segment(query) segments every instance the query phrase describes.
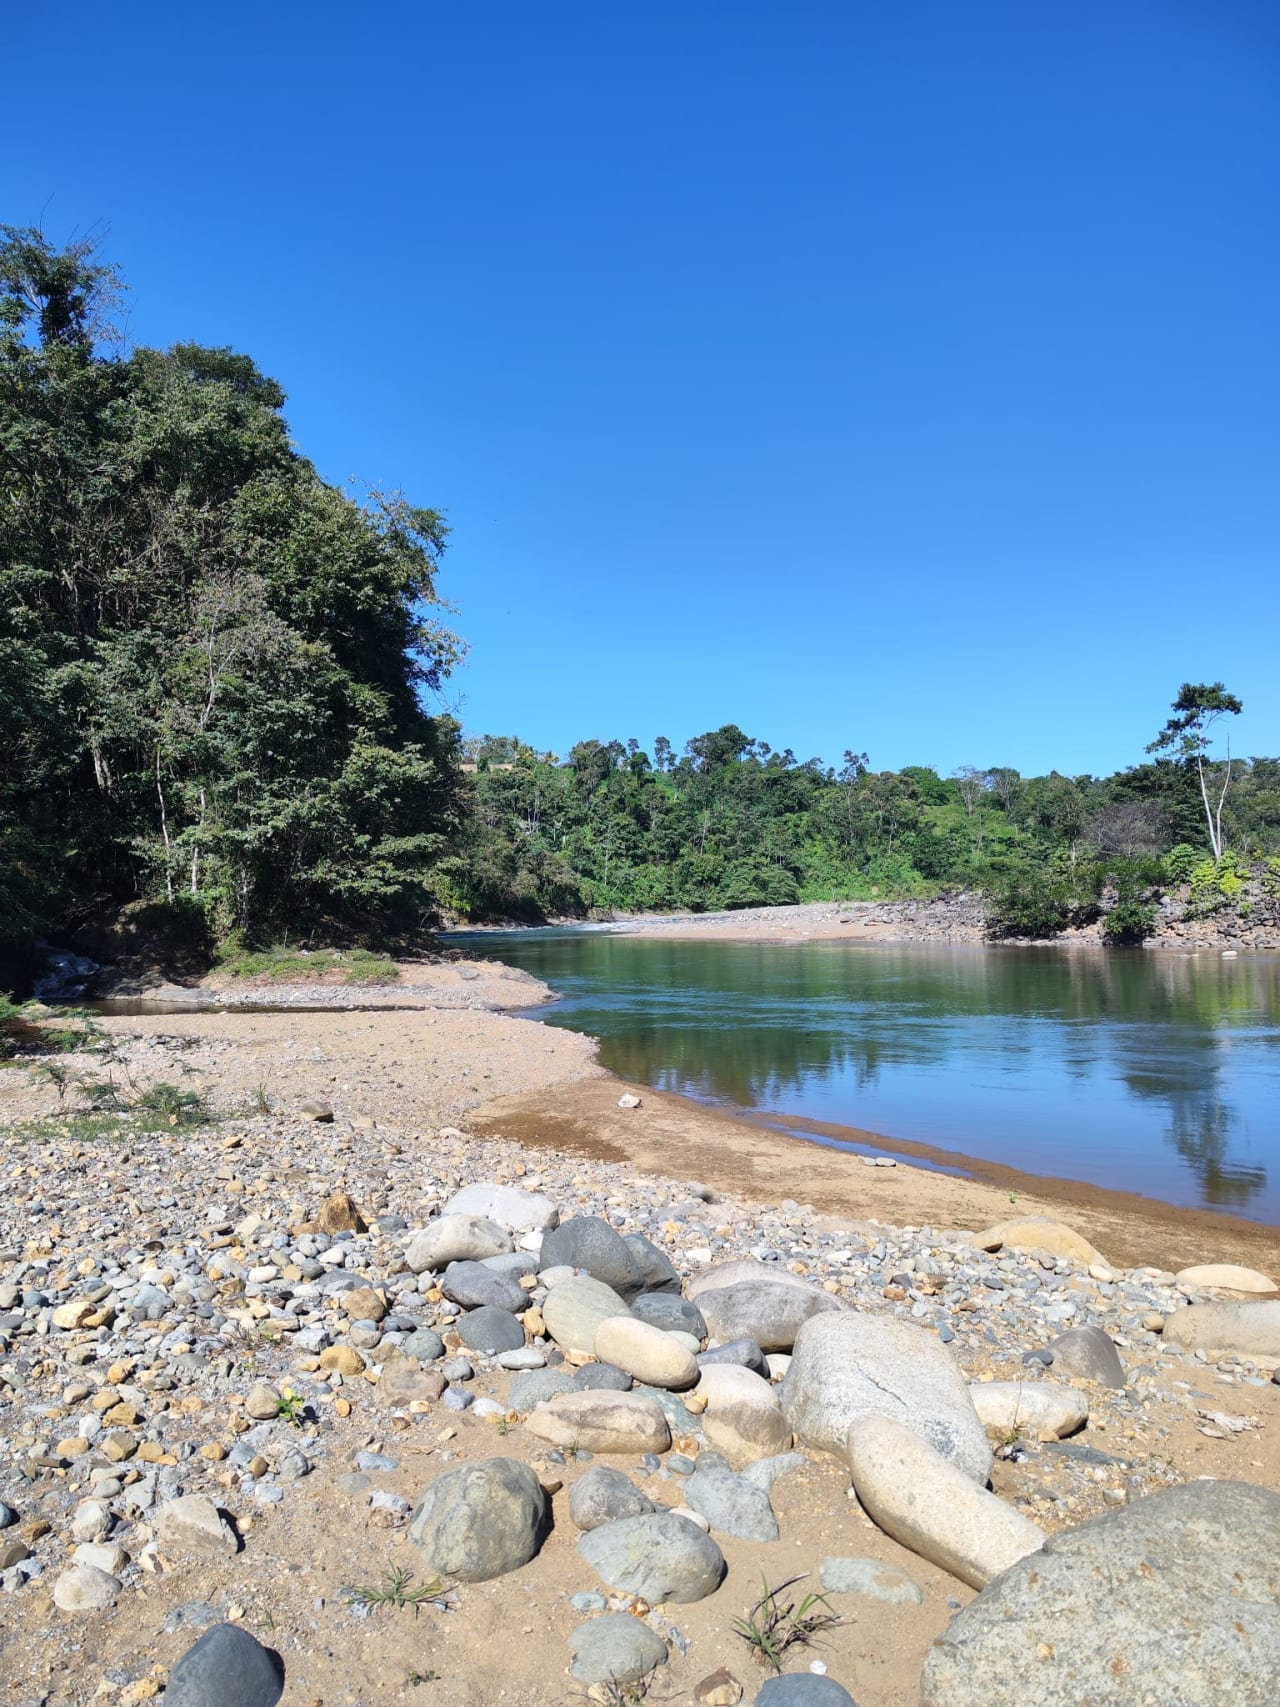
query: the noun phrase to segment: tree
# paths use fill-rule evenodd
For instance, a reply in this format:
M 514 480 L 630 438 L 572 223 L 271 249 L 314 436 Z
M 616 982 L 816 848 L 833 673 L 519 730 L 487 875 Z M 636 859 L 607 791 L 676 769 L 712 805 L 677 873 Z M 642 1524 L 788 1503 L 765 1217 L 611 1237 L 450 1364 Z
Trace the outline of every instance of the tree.
M 1221 860 L 1224 850 L 1222 827 L 1223 809 L 1232 778 L 1233 764 L 1228 743 L 1226 764 L 1214 776 L 1212 764 L 1207 758 L 1211 745 L 1209 730 L 1223 715 L 1238 716 L 1243 710 L 1242 701 L 1218 682 L 1211 684 L 1184 684 L 1172 706 L 1173 713 L 1146 752 L 1170 752 L 1196 774 L 1214 861 Z M 1212 777 L 1217 804 L 1211 801 L 1209 784 Z

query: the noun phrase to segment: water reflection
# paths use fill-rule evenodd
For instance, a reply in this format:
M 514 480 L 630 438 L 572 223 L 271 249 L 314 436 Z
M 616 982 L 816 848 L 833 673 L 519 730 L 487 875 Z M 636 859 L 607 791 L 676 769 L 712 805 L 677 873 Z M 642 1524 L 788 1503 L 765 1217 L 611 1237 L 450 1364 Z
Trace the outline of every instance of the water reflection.
M 1267 1172 L 1279 1149 L 1276 1112 L 1280 1098 L 1280 958 L 1175 957 L 1163 953 L 645 941 L 599 933 L 523 933 L 473 939 L 476 947 L 543 977 L 566 998 L 548 1019 L 600 1037 L 602 1060 L 627 1077 L 723 1104 L 839 1122 L 1166 1198 L 1280 1218 L 1280 1197 Z

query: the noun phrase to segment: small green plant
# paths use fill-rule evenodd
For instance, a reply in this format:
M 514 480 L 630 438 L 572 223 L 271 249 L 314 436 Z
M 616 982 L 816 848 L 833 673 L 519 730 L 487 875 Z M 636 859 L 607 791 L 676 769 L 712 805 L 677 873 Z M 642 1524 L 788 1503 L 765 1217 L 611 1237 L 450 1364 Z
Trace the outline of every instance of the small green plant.
M 404 1567 L 396 1567 L 387 1571 L 377 1584 L 352 1587 L 346 1591 L 353 1601 L 372 1609 L 387 1605 L 396 1608 L 412 1607 L 415 1613 L 422 1603 L 438 1599 L 444 1587 L 438 1578 L 427 1584 L 412 1587 L 413 1571 Z
M 63 1062 L 42 1062 L 36 1070 L 56 1088 L 59 1108 L 63 1106 L 71 1075 L 69 1070 Z
M 284 1421 L 295 1427 L 301 1427 L 306 1419 L 306 1403 L 302 1396 L 286 1389 L 277 1400 L 276 1413 L 277 1418 Z
M 270 1115 L 273 1110 L 273 1105 L 268 1092 L 265 1080 L 259 1080 L 254 1089 L 251 1100 L 251 1112 L 262 1116 Z
M 406 1681 L 409 1686 L 416 1687 L 423 1684 L 441 1680 L 441 1674 L 432 1669 L 425 1672 L 421 1672 L 412 1668 L 407 1675 Z
M 822 1594 L 808 1594 L 798 1604 L 782 1597 L 786 1590 L 803 1580 L 803 1574 L 772 1588 L 763 1577 L 765 1592 L 744 1617 L 733 1621 L 730 1628 L 747 1642 L 756 1661 L 780 1675 L 785 1654 L 793 1646 L 808 1646 L 818 1634 L 839 1624 L 840 1620 Z
M 213 1116 L 203 1097 L 197 1092 L 183 1090 L 169 1082 L 161 1081 L 151 1086 L 138 1097 L 135 1107 L 139 1114 L 152 1117 L 150 1122 L 142 1122 L 143 1128 L 154 1127 L 156 1122 L 169 1127 L 194 1127 L 208 1124 Z
M 363 949 L 339 950 L 326 949 L 308 950 L 283 944 L 254 949 L 233 942 L 224 947 L 217 956 L 215 969 L 235 979 L 254 979 L 264 982 L 323 982 L 334 984 L 363 985 L 399 982 L 399 972 L 391 958 Z

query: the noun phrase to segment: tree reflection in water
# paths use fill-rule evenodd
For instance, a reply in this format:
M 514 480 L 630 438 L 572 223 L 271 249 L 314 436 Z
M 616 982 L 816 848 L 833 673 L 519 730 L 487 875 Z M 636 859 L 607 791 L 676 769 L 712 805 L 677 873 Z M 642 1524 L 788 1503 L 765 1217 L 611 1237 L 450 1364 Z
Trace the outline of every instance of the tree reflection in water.
M 530 933 L 468 939 L 468 946 L 523 967 L 564 993 L 565 1000 L 544 1018 L 600 1037 L 604 1063 L 629 1078 L 719 1104 L 859 1126 L 1007 1162 L 1174 1199 L 1280 1217 L 1280 1197 L 1269 1184 L 1266 1160 L 1280 1149 L 1280 959 L 1176 956 L 1165 952 L 645 940 L 602 933 Z

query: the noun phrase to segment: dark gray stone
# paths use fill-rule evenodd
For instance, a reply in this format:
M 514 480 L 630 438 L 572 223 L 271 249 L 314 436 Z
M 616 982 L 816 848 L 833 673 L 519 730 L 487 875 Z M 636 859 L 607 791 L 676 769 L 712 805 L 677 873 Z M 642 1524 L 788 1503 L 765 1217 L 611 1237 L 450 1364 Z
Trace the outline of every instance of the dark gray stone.
M 856 1707 L 853 1697 L 839 1684 L 829 1676 L 807 1673 L 794 1673 L 769 1679 L 762 1687 L 755 1698 L 756 1707 Z
M 490 1306 L 512 1313 L 520 1312 L 528 1307 L 528 1295 L 514 1277 L 501 1273 L 478 1261 L 458 1261 L 449 1265 L 439 1283 L 445 1297 L 467 1309 Z
M 645 1290 L 652 1293 L 665 1293 L 679 1295 L 682 1282 L 679 1274 L 665 1252 L 646 1236 L 637 1231 L 624 1236 L 624 1241 L 641 1270 Z
M 671 1292 L 649 1292 L 640 1293 L 632 1303 L 632 1313 L 641 1320 L 666 1332 L 679 1331 L 689 1333 L 699 1340 L 706 1339 L 707 1329 L 702 1314 L 695 1304 Z
M 558 1370 L 541 1369 L 520 1374 L 512 1381 L 508 1395 L 508 1408 L 521 1413 L 527 1413 L 543 1402 L 559 1393 L 577 1390 L 574 1378 Z
M 633 1386 L 633 1378 L 626 1372 L 613 1365 L 605 1363 L 594 1363 L 583 1366 L 579 1371 L 574 1384 L 581 1390 L 597 1390 L 630 1391 Z
M 164 1698 L 169 1707 L 275 1707 L 284 1689 L 284 1666 L 277 1653 L 264 1647 L 241 1627 L 226 1623 L 214 1625 L 174 1664 Z
M 473 1350 L 490 1353 L 513 1350 L 525 1344 L 525 1337 L 522 1325 L 507 1311 L 491 1306 L 484 1306 L 463 1315 L 454 1326 L 463 1344 Z
M 1104 1386 L 1115 1389 L 1123 1388 L 1125 1384 L 1124 1369 L 1115 1346 L 1109 1336 L 1100 1327 L 1088 1326 L 1070 1330 L 1052 1341 L 1045 1349 L 1052 1357 L 1052 1368 L 1055 1375 L 1095 1381 Z
M 614 1613 L 591 1619 L 576 1628 L 568 1638 L 569 1649 L 575 1655 L 571 1675 L 587 1684 L 625 1684 L 638 1682 L 667 1660 L 667 1644 L 648 1625 L 626 1613 Z
M 700 1367 L 719 1364 L 733 1365 L 747 1368 L 769 1380 L 769 1372 L 764 1353 L 753 1339 L 737 1338 L 698 1354 L 697 1361 Z
M 608 1523 L 579 1537 L 577 1551 L 609 1587 L 621 1593 L 638 1595 L 654 1606 L 666 1601 L 682 1603 L 697 1601 L 714 1592 L 724 1575 L 725 1562 L 717 1544 L 690 1520 L 672 1513 L 659 1513 Z
M 574 1217 L 544 1235 L 539 1260 L 541 1271 L 565 1265 L 584 1270 L 595 1279 L 608 1286 L 626 1301 L 647 1289 L 645 1274 L 639 1262 L 625 1241 L 610 1224 L 599 1216 Z
M 532 1468 L 518 1460 L 497 1457 L 466 1464 L 442 1473 L 431 1483 L 413 1516 L 408 1537 L 419 1547 L 433 1570 L 445 1577 L 471 1582 L 488 1580 L 516 1569 L 533 1558 L 550 1526 L 549 1500 Z
M 1165 1707 L 1273 1707 L 1280 1670 L 1280 1494 L 1238 1481 L 1198 1480 L 1155 1494 L 1049 1537 L 1043 1548 L 1007 1569 L 959 1613 L 928 1653 L 922 1675 L 922 1707 L 1055 1707 L 1087 1701 L 1107 1707 Z
M 625 1474 L 615 1468 L 600 1465 L 591 1467 L 574 1485 L 570 1495 L 569 1510 L 571 1519 L 578 1529 L 588 1531 L 607 1523 L 651 1513 L 656 1509 L 653 1501 L 636 1487 Z

